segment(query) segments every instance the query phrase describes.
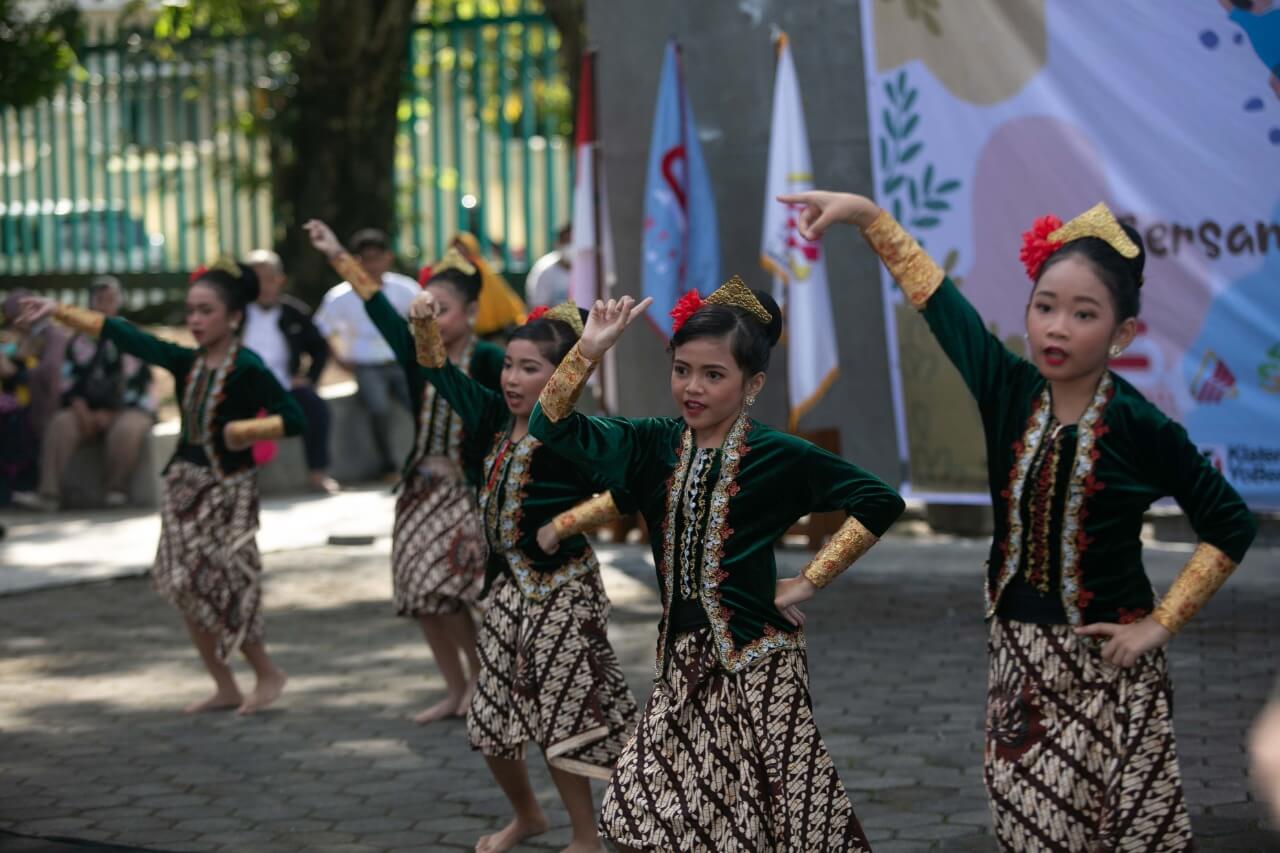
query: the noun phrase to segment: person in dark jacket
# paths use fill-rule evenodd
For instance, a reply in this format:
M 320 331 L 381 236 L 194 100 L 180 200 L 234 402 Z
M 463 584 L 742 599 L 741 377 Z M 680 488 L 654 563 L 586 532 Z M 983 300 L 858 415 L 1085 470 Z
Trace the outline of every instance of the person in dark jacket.
M 280 257 L 273 251 L 261 249 L 250 253 L 245 261 L 258 275 L 260 290 L 258 299 L 249 305 L 245 316 L 244 344 L 258 354 L 304 411 L 309 426 L 303 437 L 309 476 L 309 486 L 313 491 L 333 494 L 339 489 L 337 483 L 328 476 L 330 416 L 327 405 L 315 390 L 329 357 L 328 343 L 312 321 L 308 307 L 301 301 L 283 292 L 288 281 Z

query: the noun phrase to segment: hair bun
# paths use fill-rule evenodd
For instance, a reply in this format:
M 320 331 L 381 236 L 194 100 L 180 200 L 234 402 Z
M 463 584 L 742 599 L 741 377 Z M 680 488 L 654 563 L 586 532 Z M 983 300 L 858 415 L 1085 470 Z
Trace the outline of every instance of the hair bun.
M 260 283 L 257 275 L 252 267 L 242 262 L 236 261 L 240 273 L 235 282 L 239 298 L 244 306 L 256 301 L 260 294 Z
M 1133 259 L 1125 259 L 1139 288 L 1143 285 L 1146 254 L 1145 246 L 1141 234 L 1134 226 L 1122 222 L 1121 226 L 1125 233 L 1139 249 L 1139 254 Z
M 783 329 L 782 311 L 771 295 L 765 291 L 753 289 L 753 293 L 761 304 L 770 315 L 770 322 L 765 325 L 766 335 L 770 347 L 776 346 L 781 337 Z

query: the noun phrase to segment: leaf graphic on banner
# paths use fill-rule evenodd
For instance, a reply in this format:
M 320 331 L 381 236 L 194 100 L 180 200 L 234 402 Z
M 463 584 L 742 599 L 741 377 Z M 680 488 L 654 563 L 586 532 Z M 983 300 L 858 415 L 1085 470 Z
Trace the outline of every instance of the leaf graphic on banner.
M 951 203 L 941 197 L 957 190 L 961 184 L 958 179 L 947 179 L 935 187 L 936 169 L 934 163 L 924 162 L 918 175 L 908 168 L 921 159 L 925 151 L 925 142 L 912 139 L 922 123 L 922 115 L 914 110 L 919 90 L 910 86 L 906 71 L 899 71 L 894 81 L 884 80 L 884 90 L 891 105 L 882 110 L 884 133 L 878 137 L 879 162 L 881 175 L 881 202 L 890 206 L 896 219 L 904 221 L 903 210 L 908 207 L 911 227 L 918 229 L 936 228 L 943 221 L 936 214 L 951 210 Z M 918 11 L 923 15 L 928 13 L 922 6 Z

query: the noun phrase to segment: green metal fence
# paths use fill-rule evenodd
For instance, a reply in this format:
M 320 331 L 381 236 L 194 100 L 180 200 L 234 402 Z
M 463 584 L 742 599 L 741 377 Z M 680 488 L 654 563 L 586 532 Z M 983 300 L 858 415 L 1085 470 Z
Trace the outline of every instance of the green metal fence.
M 0 276 L 10 280 L 71 283 L 79 275 L 107 272 L 167 283 L 221 252 L 241 253 L 274 243 L 268 141 L 252 132 L 281 70 L 261 44 L 248 40 L 193 44 L 186 56 L 159 60 L 141 33 L 97 33 L 81 57 L 82 68 L 51 98 L 27 110 L 0 109 Z M 568 139 L 569 96 L 557 59 L 558 35 L 533 0 L 447 4 L 449 18 L 432 17 L 432 3 L 410 34 L 396 151 L 397 247 L 408 266 L 437 257 L 456 231 L 472 230 L 499 265 L 518 273 L 551 246 L 557 226 L 568 220 L 571 155 Z M 132 300 L 154 301 L 159 295 L 134 291 Z
M 240 132 L 241 117 L 254 108 L 254 86 L 267 72 L 267 57 L 251 41 L 225 42 L 203 51 L 199 61 L 157 59 L 136 34 L 108 35 L 85 49 L 80 68 L 53 97 L 26 110 L 0 109 L 0 275 L 25 276 L 89 273 L 172 273 L 188 271 L 223 249 L 236 252 L 272 242 L 271 198 L 263 186 L 267 169 L 267 143 Z
M 405 261 L 426 262 L 439 256 L 455 232 L 473 231 L 487 254 L 508 270 L 522 271 L 552 246 L 557 228 L 569 221 L 572 156 L 570 133 L 571 97 L 559 65 L 557 31 L 533 3 L 525 3 L 513 15 L 473 9 L 473 16 L 420 22 L 412 33 L 399 114 L 396 166 L 399 253 Z

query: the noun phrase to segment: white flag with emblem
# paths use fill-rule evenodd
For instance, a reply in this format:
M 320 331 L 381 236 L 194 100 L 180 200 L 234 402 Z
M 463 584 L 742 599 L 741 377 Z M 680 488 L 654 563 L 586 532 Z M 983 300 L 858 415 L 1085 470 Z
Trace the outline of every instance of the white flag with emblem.
M 774 297 L 783 309 L 788 353 L 789 428 L 795 430 L 801 418 L 820 400 L 838 375 L 838 355 L 822 244 L 805 241 L 796 228 L 797 211 L 778 201 L 776 196 L 809 190 L 814 186 L 808 139 L 798 83 L 786 35 L 779 38 L 763 222 L 761 265 L 774 275 Z

